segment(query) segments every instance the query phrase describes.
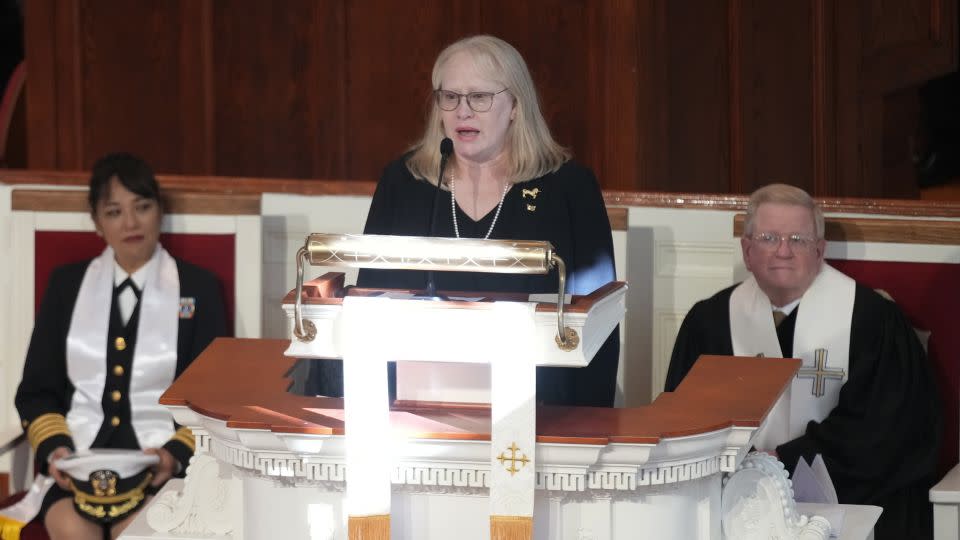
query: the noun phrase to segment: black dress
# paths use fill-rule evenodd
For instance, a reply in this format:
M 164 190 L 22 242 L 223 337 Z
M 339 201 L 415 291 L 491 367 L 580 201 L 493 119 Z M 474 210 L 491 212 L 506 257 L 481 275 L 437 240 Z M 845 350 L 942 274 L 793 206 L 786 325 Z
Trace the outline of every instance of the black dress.
M 836 488 L 840 503 L 878 505 L 884 509 L 875 529 L 876 539 L 932 538 L 932 508 L 928 500 L 928 491 L 935 479 L 942 420 L 930 366 L 916 334 L 898 307 L 871 289 L 857 284 L 852 315 L 848 380 L 841 389 L 838 406 L 821 422 L 809 421 L 805 434 L 776 448 L 779 458 L 792 471 L 801 455 L 810 463 L 818 452 L 822 456 Z M 702 354 L 733 355 L 730 331 L 729 302 L 734 286 L 696 304 L 686 316 L 677 337 L 664 389 L 673 392 Z M 804 307 L 802 302 L 776 329 L 784 357 L 792 356 L 796 314 Z
M 507 194 L 490 239 L 549 240 L 567 266 L 567 293 L 586 294 L 615 279 L 612 234 L 600 188 L 591 170 L 569 161 L 557 171 L 513 186 Z M 437 188 L 412 176 L 401 158 L 386 166 L 373 198 L 363 233 L 417 236 L 430 236 L 431 215 Z M 619 329 L 615 329 L 587 368 L 537 368 L 537 400 L 549 404 L 584 406 L 613 406 L 619 351 Z M 450 291 L 558 293 L 558 274 L 555 269 L 546 275 L 522 275 L 452 272 L 436 272 L 437 289 Z M 358 278 L 357 286 L 374 288 L 424 289 L 427 272 L 362 269 Z M 316 394 L 342 396 L 342 367 L 337 360 L 322 363 L 314 380 Z M 495 208 L 477 222 L 456 207 L 460 236 L 464 238 L 484 238 L 495 216 Z M 450 192 L 443 191 L 435 208 L 434 236 L 454 237 Z

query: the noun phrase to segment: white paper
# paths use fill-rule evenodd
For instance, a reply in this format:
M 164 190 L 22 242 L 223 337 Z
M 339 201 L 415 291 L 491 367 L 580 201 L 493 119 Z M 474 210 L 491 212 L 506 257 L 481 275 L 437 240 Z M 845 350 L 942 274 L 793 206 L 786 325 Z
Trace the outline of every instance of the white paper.
M 800 457 L 795 467 L 791 478 L 794 495 L 794 500 L 798 503 L 827 503 L 826 496 L 823 489 L 814 474 L 811 468 L 804 458 Z
M 817 480 L 824 494 L 827 503 L 832 504 L 838 504 L 838 498 L 835 487 L 821 455 L 817 453 L 811 466 L 812 473 Z

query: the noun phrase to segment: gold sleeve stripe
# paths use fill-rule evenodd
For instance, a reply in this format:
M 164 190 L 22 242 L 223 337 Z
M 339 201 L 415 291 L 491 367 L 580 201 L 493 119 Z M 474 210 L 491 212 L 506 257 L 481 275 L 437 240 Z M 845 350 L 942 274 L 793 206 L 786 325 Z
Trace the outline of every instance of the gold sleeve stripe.
M 186 427 L 179 427 L 171 439 L 172 440 L 180 442 L 189 448 L 191 452 L 195 452 L 195 439 L 191 430 Z
M 27 429 L 27 436 L 31 447 L 35 450 L 46 440 L 56 435 L 71 435 L 64 416 L 57 413 L 48 413 L 35 418 L 29 425 Z

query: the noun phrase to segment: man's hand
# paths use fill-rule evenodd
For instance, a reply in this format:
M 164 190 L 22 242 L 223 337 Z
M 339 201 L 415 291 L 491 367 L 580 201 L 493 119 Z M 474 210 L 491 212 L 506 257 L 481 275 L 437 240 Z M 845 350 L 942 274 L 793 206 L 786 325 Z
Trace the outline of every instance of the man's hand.
M 160 461 L 152 467 L 154 473 L 154 477 L 151 483 L 152 487 L 160 487 L 175 474 L 178 466 L 178 462 L 169 451 L 163 448 L 146 448 L 143 453 L 157 455 Z
M 50 455 L 48 459 L 48 475 L 54 479 L 58 486 L 65 490 L 69 490 L 70 478 L 67 474 L 59 470 L 56 465 L 56 461 L 69 456 L 72 455 L 72 451 L 67 447 L 57 447 Z

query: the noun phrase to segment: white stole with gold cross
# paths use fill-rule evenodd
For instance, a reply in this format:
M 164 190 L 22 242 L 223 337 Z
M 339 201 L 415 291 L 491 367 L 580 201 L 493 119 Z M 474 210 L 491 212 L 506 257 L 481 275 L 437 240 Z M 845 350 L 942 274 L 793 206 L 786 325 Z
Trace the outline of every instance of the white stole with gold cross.
M 803 365 L 790 386 L 767 417 L 754 439 L 754 446 L 765 451 L 804 435 L 808 421 L 822 421 L 838 403 L 840 389 L 848 377 L 850 334 L 856 287 L 855 281 L 824 263 L 818 275 L 801 299 L 794 332 L 793 357 L 802 359 Z M 729 305 L 731 338 L 734 356 L 783 357 L 772 316 L 772 307 L 767 296 L 759 287 L 754 277 L 752 275 L 732 292 Z

